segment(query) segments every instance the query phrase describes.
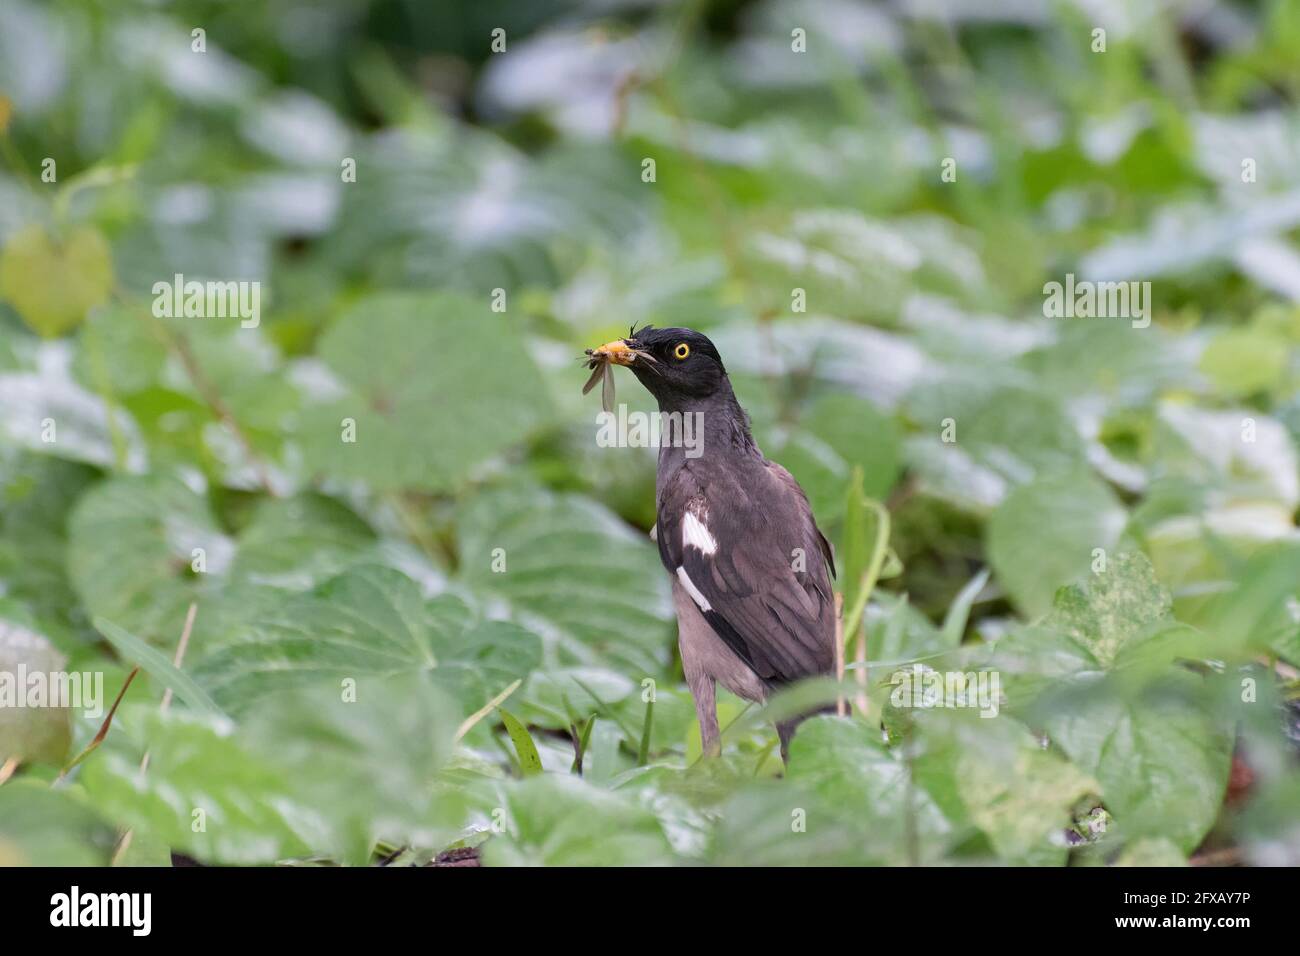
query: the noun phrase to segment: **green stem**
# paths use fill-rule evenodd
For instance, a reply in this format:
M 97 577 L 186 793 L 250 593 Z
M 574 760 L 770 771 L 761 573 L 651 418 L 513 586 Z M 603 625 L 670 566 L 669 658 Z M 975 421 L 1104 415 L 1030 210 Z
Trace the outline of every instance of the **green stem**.
M 638 755 L 638 766 L 644 766 L 647 762 L 653 726 L 654 714 L 654 699 L 652 695 L 647 701 L 645 717 Z
M 86 189 L 112 185 L 133 178 L 136 170 L 133 165 L 123 166 L 98 167 L 87 170 L 75 176 L 64 185 L 56 195 L 53 204 L 53 210 L 56 222 L 64 224 L 73 196 Z
M 862 576 L 860 588 L 850 613 L 846 620 L 844 630 L 846 645 L 856 636 L 861 625 L 864 614 L 884 564 L 890 531 L 890 516 L 888 510 L 879 502 L 870 499 L 866 501 L 867 506 L 875 512 L 877 520 L 877 533 L 870 561 Z
M 888 510 L 878 501 L 863 498 L 864 502 L 876 515 L 876 537 L 870 560 L 862 577 L 860 587 L 848 619 L 842 631 L 846 657 L 849 644 L 856 638 L 857 642 L 856 660 L 864 667 L 857 674 L 859 689 L 856 701 L 857 709 L 865 716 L 871 705 L 868 690 L 869 681 L 867 635 L 863 622 L 864 615 L 884 564 L 890 532 L 890 518 Z

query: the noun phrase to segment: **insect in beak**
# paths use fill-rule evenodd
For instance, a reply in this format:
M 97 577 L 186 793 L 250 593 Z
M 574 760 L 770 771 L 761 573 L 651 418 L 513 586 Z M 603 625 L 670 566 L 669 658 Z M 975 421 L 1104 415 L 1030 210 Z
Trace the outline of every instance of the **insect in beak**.
M 593 360 L 601 360 L 605 362 L 621 365 L 630 365 L 639 352 L 628 344 L 627 340 L 615 340 L 605 344 L 594 350 L 587 350 L 587 354 L 591 355 Z
M 583 387 L 583 394 L 590 392 L 598 380 L 602 380 L 602 407 L 605 412 L 612 413 L 614 408 L 615 400 L 615 387 L 612 366 L 610 362 L 602 358 L 593 357 L 589 360 L 589 367 L 593 369 L 593 373 Z M 589 355 L 593 350 L 588 350 Z
M 602 407 L 607 412 L 613 412 L 615 400 L 615 389 L 613 373 L 613 365 L 629 366 L 639 359 L 652 365 L 659 364 L 656 358 L 648 352 L 634 347 L 625 340 L 615 340 L 597 348 L 585 350 L 585 363 L 594 372 L 583 387 L 583 394 L 590 392 L 598 381 L 602 381 Z

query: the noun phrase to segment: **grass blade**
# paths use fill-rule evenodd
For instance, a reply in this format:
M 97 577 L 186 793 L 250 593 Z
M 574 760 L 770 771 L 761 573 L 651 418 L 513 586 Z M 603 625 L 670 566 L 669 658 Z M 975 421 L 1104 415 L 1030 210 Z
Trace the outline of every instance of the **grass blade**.
M 93 620 L 94 626 L 109 642 L 124 660 L 137 664 L 151 676 L 171 690 L 193 709 L 214 716 L 225 716 L 223 712 L 206 692 L 191 678 L 173 665 L 164 654 L 147 644 L 141 639 L 105 618 L 98 617 Z
M 523 776 L 537 775 L 543 771 L 540 756 L 528 730 L 515 716 L 501 707 L 499 711 L 514 746 Z
M 942 630 L 945 647 L 957 647 L 960 643 L 968 622 L 970 610 L 975 598 L 988 582 L 990 572 L 986 567 L 967 583 L 958 594 L 949 608 L 944 621 Z
M 459 742 L 475 725 L 507 699 L 522 683 L 521 679 L 516 679 L 483 707 L 465 719 L 458 728 L 454 737 L 454 742 Z

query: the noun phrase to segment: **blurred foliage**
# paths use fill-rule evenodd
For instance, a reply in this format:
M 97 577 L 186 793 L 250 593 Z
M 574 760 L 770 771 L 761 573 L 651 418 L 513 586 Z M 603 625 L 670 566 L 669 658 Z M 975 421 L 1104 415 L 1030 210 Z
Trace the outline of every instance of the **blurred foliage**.
M 141 662 L 103 746 L 60 775 L 101 726 L 81 710 L 0 710 L 0 863 L 166 863 L 168 847 L 209 863 L 431 861 L 446 848 L 478 847 L 486 864 L 1177 864 L 1210 849 L 1256 864 L 1300 863 L 1300 539 L 1294 522 L 1300 497 L 1300 11 L 1286 0 L 853 3 L 842 0 L 221 3 L 136 0 L 0 0 L 0 667 L 102 672 L 108 701 Z M 701 328 L 717 341 L 762 447 L 800 479 L 857 592 L 878 530 L 861 496 L 889 503 L 892 531 L 866 615 L 865 711 L 805 723 L 783 774 L 766 712 L 723 695 L 724 755 L 701 762 L 694 712 L 677 663 L 667 581 L 646 534 L 654 521 L 652 452 L 596 447 L 595 396 L 581 397 L 580 350 L 643 322 Z M 1044 283 L 1077 280 L 1151 282 L 1149 326 L 1123 318 L 1046 318 Z M 899 705 L 893 675 L 998 673 L 997 716 Z M 258 316 L 169 316 L 156 302 L 176 280 L 261 283 Z M 170 664 L 191 603 L 198 611 L 179 675 Z M 644 410 L 651 400 L 623 376 L 619 399 Z

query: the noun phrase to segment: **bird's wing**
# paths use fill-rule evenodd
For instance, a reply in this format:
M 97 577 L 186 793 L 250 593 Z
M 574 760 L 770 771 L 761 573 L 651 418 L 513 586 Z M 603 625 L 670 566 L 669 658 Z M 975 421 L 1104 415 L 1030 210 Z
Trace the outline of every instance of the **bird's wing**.
M 719 636 L 764 681 L 773 685 L 832 670 L 834 657 L 834 603 L 830 580 L 830 550 L 815 523 L 805 495 L 785 469 L 765 461 L 742 479 L 732 473 L 702 473 L 683 466 L 659 493 L 657 541 L 663 563 L 686 590 Z

